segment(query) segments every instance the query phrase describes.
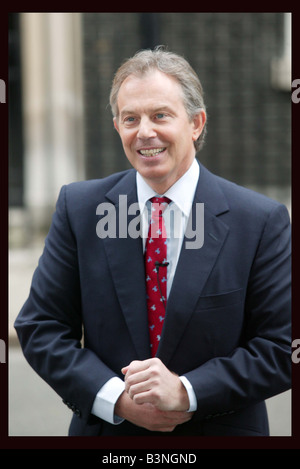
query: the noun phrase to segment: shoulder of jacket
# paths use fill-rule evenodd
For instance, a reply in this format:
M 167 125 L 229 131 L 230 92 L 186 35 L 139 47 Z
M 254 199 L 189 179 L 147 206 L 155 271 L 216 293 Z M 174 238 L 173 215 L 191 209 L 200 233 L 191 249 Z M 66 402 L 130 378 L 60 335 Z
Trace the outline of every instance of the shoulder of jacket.
M 93 194 L 97 194 L 98 197 L 104 194 L 117 184 L 117 183 L 129 173 L 135 171 L 134 169 L 130 169 L 124 171 L 115 173 L 103 178 L 86 180 L 82 181 L 73 182 L 63 186 L 62 190 L 64 190 L 68 197 L 77 197 L 75 196 L 86 197 L 90 196 Z

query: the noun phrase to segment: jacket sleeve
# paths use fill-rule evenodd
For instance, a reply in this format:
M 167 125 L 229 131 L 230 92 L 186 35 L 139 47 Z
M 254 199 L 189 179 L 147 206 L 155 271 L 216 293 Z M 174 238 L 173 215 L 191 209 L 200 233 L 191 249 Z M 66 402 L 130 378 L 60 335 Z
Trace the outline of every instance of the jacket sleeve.
M 65 404 L 72 409 L 75 414 L 85 419 L 89 417 L 94 400 L 98 391 L 108 380 L 116 375 L 91 351 L 82 347 L 82 327 L 80 284 L 76 240 L 69 223 L 66 201 L 66 188 L 63 187 L 58 199 L 56 209 L 49 232 L 45 242 L 45 248 L 33 277 L 29 297 L 20 312 L 15 322 L 15 327 L 25 357 L 34 370 L 61 396 Z
M 268 216 L 256 252 L 249 278 L 245 309 L 244 342 L 232 352 L 230 356 L 213 358 L 200 367 L 185 374 L 194 388 L 197 398 L 197 411 L 194 419 L 209 418 L 234 412 L 247 406 L 264 400 L 289 389 L 291 385 L 291 252 L 290 218 L 286 208 L 281 205 L 277 205 Z

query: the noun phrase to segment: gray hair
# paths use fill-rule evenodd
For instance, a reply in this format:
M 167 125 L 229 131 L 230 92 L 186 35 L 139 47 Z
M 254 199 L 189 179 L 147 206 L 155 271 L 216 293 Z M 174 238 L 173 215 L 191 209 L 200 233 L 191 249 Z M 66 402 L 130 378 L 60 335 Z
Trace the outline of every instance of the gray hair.
M 183 103 L 190 121 L 203 110 L 206 112 L 203 96 L 203 90 L 199 79 L 196 73 L 188 62 L 181 55 L 166 51 L 164 46 L 158 46 L 153 50 L 141 50 L 122 64 L 116 73 L 113 81 L 110 96 L 110 103 L 112 111 L 114 117 L 118 117 L 118 112 L 117 99 L 120 88 L 123 82 L 129 75 L 142 76 L 154 69 L 156 69 L 176 79 L 181 86 L 183 94 Z M 205 124 L 202 133 L 194 144 L 196 151 L 200 150 L 203 144 L 206 132 L 206 122 Z

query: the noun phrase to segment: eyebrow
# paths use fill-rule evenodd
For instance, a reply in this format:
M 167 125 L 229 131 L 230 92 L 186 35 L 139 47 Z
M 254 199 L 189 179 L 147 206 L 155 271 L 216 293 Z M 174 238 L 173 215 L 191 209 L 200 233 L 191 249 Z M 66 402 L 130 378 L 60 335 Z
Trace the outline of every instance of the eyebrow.
M 172 110 L 169 106 L 165 104 L 162 104 L 158 106 L 154 106 L 156 107 L 152 109 L 150 109 L 150 113 L 153 114 L 163 111 L 169 112 L 174 114 L 174 110 Z M 120 119 L 121 118 L 126 115 L 134 115 L 139 113 L 128 108 L 129 109 L 124 108 L 119 115 Z

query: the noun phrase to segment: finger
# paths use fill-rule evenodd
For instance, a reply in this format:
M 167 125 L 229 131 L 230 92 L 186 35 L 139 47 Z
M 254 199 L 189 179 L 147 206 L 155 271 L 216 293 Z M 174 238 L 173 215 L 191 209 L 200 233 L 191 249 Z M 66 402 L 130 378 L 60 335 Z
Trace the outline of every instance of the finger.
M 169 420 L 171 425 L 176 425 L 185 423 L 192 419 L 193 413 L 173 411 L 165 412 L 165 418 Z
M 150 359 L 142 360 L 143 361 L 136 360 L 132 361 L 128 366 L 122 369 L 126 369 L 126 373 L 133 374 L 147 369 L 151 367 L 151 366 L 155 366 L 156 367 L 161 365 L 162 364 L 161 360 L 155 357 Z
M 121 371 L 123 375 L 127 375 L 126 374 L 129 368 L 129 364 L 128 366 L 122 368 Z
M 141 364 L 144 362 L 133 361 L 128 365 L 122 368 L 121 371 L 123 375 L 126 375 L 129 371 L 129 374 L 133 374 L 145 368 L 145 365 Z
M 131 362 L 127 368 L 127 373 L 132 374 L 134 374 L 145 370 L 149 368 L 150 365 L 151 367 L 151 361 L 150 359 L 148 360 L 138 361 L 136 360 Z
M 155 429 L 154 431 L 166 432 L 170 433 L 171 432 L 175 429 L 175 426 L 170 426 L 166 427 L 162 427 L 156 428 Z
M 150 369 L 148 369 L 133 373 L 127 372 L 125 378 L 125 382 L 129 387 L 133 385 L 141 383 L 147 381 L 151 381 L 152 376 L 151 371 Z
M 148 404 L 152 404 L 152 400 L 150 396 L 149 395 L 149 390 L 147 389 L 138 389 L 135 385 L 128 390 L 128 394 L 131 399 L 133 400 L 135 404 L 140 405 L 147 403 Z
M 153 386 L 152 381 L 146 377 L 148 376 L 143 374 L 145 373 L 137 373 L 137 374 L 130 376 L 127 380 L 125 377 L 125 390 L 129 395 L 132 399 L 137 395 L 141 393 L 149 392 L 152 390 Z M 147 400 L 146 400 L 142 402 L 147 402 Z

